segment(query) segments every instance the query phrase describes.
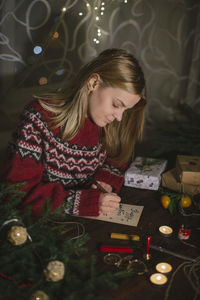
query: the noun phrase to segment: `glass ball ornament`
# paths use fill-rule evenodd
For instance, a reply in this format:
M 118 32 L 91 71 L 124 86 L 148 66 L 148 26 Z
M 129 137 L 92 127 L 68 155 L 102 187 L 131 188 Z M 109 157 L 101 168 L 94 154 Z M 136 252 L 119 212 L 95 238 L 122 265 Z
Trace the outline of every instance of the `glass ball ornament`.
M 65 268 L 64 264 L 60 261 L 54 260 L 56 261 L 50 261 L 44 271 L 44 273 L 48 282 L 49 281 L 55 282 L 60 280 L 63 279 L 65 272 Z
M 29 300 L 49 300 L 49 298 L 47 294 L 40 290 L 38 290 L 34 292 L 31 296 Z
M 21 245 L 25 243 L 27 239 L 27 235 L 28 236 L 26 228 L 22 226 L 12 226 L 9 231 L 7 237 L 8 241 L 12 244 L 16 246 Z

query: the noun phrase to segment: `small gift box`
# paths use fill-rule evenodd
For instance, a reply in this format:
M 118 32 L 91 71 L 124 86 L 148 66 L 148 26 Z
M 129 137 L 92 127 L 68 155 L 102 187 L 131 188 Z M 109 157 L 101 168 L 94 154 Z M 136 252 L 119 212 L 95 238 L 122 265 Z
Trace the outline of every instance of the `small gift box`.
M 168 188 L 168 189 L 182 193 L 185 193 L 193 196 L 199 193 L 200 193 L 200 184 L 198 185 L 193 185 L 180 183 L 177 176 L 176 169 L 174 168 L 162 174 L 162 184 L 161 182 L 162 187 Z
M 136 158 L 131 164 L 127 171 L 125 173 L 125 180 L 124 184 L 125 186 L 129 186 L 137 188 L 153 190 L 158 190 L 160 184 L 161 178 L 161 174 L 165 169 L 167 161 L 153 158 L 136 157 Z
M 177 173 L 181 183 L 195 185 L 200 185 L 200 156 L 191 156 L 177 155 L 176 162 L 176 167 Z

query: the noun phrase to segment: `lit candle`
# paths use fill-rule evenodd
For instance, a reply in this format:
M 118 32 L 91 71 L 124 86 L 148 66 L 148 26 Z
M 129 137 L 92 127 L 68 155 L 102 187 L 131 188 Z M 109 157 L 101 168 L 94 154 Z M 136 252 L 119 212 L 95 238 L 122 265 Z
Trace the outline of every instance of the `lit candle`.
M 153 284 L 160 285 L 164 285 L 167 281 L 167 277 L 164 275 L 160 273 L 155 273 L 150 276 L 150 280 Z
M 152 257 L 151 256 L 149 252 L 150 243 L 151 237 L 152 236 L 148 236 L 147 239 L 147 245 L 146 254 L 144 254 L 144 258 L 147 260 L 148 260 Z
M 164 236 L 167 237 L 171 235 L 172 235 L 173 231 L 174 230 L 170 227 L 165 225 L 164 226 L 160 226 L 159 228 L 159 232 Z
M 172 268 L 172 267 L 171 265 L 167 263 L 161 262 L 162 263 L 158 263 L 156 266 L 156 270 L 161 273 L 167 273 L 171 272 Z

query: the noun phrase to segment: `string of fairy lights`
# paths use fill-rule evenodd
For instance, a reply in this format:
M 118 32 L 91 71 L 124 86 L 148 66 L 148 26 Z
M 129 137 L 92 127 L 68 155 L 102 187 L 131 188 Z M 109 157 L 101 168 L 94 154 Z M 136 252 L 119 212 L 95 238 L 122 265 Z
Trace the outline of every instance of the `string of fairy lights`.
M 94 47 L 98 46 L 103 40 L 104 34 L 106 34 L 104 30 L 102 29 L 101 24 L 104 20 L 105 15 L 109 5 L 113 2 L 116 6 L 116 2 L 121 3 L 127 4 L 128 0 L 107 0 L 102 1 L 100 0 L 90 1 L 85 1 L 84 6 L 82 6 L 80 11 L 77 12 L 79 18 L 84 18 L 88 12 L 91 18 L 93 18 L 89 20 L 92 21 L 94 25 L 93 28 L 93 33 L 90 38 L 92 43 Z M 73 5 L 69 5 L 69 1 L 66 1 L 66 4 L 61 8 L 60 15 L 56 17 L 56 22 L 54 23 L 46 42 L 42 45 L 34 45 L 33 50 L 34 55 L 38 56 L 43 55 L 48 47 L 50 41 L 55 40 L 60 38 L 59 29 L 59 25 L 66 16 L 66 14 Z M 44 85 L 48 83 L 48 78 L 43 76 L 39 78 L 39 85 Z M 63 74 L 59 70 L 55 73 L 58 75 Z M 74 5 L 78 2 L 74 1 Z

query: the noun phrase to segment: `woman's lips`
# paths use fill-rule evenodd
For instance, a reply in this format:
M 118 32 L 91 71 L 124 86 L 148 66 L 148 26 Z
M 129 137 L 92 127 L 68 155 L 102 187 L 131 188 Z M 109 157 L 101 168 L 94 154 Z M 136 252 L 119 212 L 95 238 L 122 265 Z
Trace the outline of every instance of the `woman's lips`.
M 106 123 L 108 123 L 108 124 L 112 122 L 112 121 L 106 118 Z

